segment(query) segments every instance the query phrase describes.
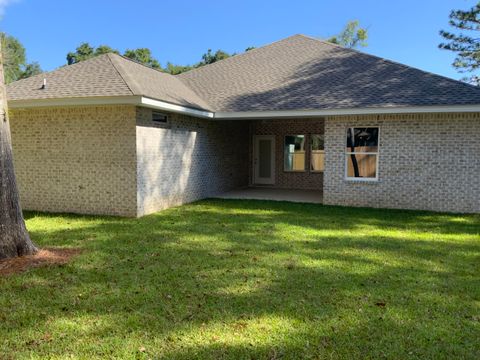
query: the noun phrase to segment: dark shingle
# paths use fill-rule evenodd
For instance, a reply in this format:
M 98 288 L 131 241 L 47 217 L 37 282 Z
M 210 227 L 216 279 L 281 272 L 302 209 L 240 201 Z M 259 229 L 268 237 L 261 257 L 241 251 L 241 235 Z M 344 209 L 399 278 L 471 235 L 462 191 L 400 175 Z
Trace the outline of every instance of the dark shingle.
M 476 87 L 370 55 L 302 35 L 296 35 L 274 43 L 180 75 L 181 79 L 218 111 L 226 112 L 237 111 L 296 110 L 383 107 L 398 107 L 432 105 L 455 105 L 480 104 L 480 88 Z

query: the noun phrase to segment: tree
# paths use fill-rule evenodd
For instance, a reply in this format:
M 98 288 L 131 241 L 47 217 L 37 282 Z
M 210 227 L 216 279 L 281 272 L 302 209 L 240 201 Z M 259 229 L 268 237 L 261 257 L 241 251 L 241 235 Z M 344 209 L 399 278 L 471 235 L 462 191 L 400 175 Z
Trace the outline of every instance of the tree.
M 38 63 L 26 63 L 26 52 L 24 46 L 14 37 L 4 33 L 0 33 L 0 38 L 2 49 L 2 53 L 4 61 L 4 73 L 5 81 L 7 84 L 12 82 L 38 73 L 42 71 Z
M 231 55 L 224 51 L 219 49 L 214 53 L 212 55 L 212 50 L 208 49 L 207 53 L 206 53 L 202 55 L 202 60 L 195 66 L 198 67 L 205 65 L 211 64 L 220 60 L 226 59 L 227 58 L 235 54 Z
M 343 31 L 339 34 L 331 37 L 328 41 L 335 44 L 341 45 L 348 48 L 355 48 L 359 46 L 365 47 L 367 45 L 366 41 L 368 37 L 368 29 L 359 27 L 359 20 L 354 20 L 349 22 L 348 22 Z
M 455 52 L 457 55 L 452 65 L 459 73 L 475 72 L 480 66 L 480 38 L 468 35 L 462 32 L 480 32 L 480 2 L 473 7 L 466 11 L 460 10 L 452 10 L 449 16 L 449 24 L 460 31 L 460 33 L 453 33 L 441 29 L 440 34 L 447 42 L 439 44 L 439 48 Z M 472 84 L 480 85 L 480 78 L 474 75 L 468 79 Z
M 20 75 L 19 79 L 23 79 L 26 78 L 42 73 L 43 71 L 40 66 L 38 62 L 31 62 L 33 63 L 26 64 L 21 74 Z
M 78 46 L 74 52 L 69 52 L 67 55 L 67 64 L 70 65 L 84 61 L 103 54 L 112 53 L 120 54 L 119 51 L 107 45 L 101 45 L 95 48 L 88 43 L 84 42 Z M 155 69 L 161 69 L 160 63 L 152 55 L 150 49 L 146 48 L 140 48 L 136 49 L 128 49 L 124 52 L 123 56 L 127 57 L 138 62 Z
M 36 253 L 37 249 L 31 240 L 27 231 L 19 201 L 19 196 L 14 172 L 8 112 L 3 66 L 3 58 L 1 50 L 0 53 L 0 259 L 26 255 L 31 255 Z
M 128 49 L 125 51 L 124 56 L 131 59 L 150 67 L 154 69 L 161 69 L 161 66 L 157 59 L 153 58 L 152 54 L 150 49 L 146 48 L 139 48 L 134 50 Z
M 67 55 L 67 60 L 68 66 L 82 61 L 87 60 L 96 56 L 112 52 L 113 53 L 119 53 L 118 51 L 106 45 L 101 45 L 96 48 L 92 47 L 89 43 L 85 42 L 79 45 L 74 52 L 69 52 Z

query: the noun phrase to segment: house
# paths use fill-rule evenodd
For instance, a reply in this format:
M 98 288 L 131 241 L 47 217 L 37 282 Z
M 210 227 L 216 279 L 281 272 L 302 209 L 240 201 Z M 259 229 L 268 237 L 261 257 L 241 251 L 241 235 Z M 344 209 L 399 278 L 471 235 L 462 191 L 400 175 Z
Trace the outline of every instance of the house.
M 296 35 L 263 47 L 175 76 L 159 72 L 115 54 L 108 54 L 10 84 L 7 88 L 16 171 L 23 208 L 43 211 L 140 216 L 173 206 L 220 194 L 228 190 L 251 186 L 261 186 L 276 189 L 307 189 L 322 192 L 324 204 L 460 212 L 480 212 L 480 88 L 306 36 Z

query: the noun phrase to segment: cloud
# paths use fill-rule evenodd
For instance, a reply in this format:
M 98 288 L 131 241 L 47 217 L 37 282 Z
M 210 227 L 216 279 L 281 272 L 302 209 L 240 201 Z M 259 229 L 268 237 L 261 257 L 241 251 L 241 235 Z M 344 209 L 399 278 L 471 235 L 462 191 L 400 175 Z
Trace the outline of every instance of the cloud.
M 2 19 L 5 13 L 5 11 L 7 7 L 8 6 L 18 1 L 19 0 L 0 0 L 0 19 Z

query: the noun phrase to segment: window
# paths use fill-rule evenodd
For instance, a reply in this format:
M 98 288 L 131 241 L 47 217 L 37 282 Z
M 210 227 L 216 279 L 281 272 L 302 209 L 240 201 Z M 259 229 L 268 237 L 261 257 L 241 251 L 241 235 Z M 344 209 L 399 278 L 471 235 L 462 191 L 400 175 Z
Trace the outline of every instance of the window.
M 285 137 L 284 150 L 284 171 L 305 171 L 305 135 L 288 135 Z
M 347 128 L 346 161 L 346 179 L 367 180 L 374 180 L 378 179 L 378 166 L 379 132 L 379 127 L 365 127 L 361 128 Z
M 311 145 L 311 155 L 310 164 L 311 162 L 310 168 L 311 172 L 324 172 L 324 160 L 325 156 L 324 149 L 324 135 L 313 134 L 310 139 Z
M 164 123 L 164 124 L 168 122 L 168 116 L 165 114 L 160 112 L 154 111 L 152 111 L 152 120 L 153 122 Z

